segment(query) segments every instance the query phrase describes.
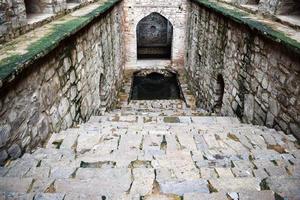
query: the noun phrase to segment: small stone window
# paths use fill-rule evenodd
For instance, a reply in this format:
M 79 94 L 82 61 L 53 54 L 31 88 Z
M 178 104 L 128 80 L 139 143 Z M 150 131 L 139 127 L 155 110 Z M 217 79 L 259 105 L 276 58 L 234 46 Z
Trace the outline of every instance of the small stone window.
M 223 77 L 221 74 L 218 74 L 216 82 L 215 95 L 215 101 L 214 112 L 220 112 L 222 107 L 223 102 L 223 98 L 225 85 Z

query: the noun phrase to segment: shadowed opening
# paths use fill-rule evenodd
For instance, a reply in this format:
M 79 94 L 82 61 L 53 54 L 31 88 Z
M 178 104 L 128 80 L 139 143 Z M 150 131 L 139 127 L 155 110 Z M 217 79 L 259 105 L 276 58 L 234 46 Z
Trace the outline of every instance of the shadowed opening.
M 285 15 L 300 16 L 300 1 L 298 0 L 284 0 L 286 1 L 282 1 L 279 5 L 277 10 L 277 14 L 280 15 Z
M 131 100 L 154 100 L 181 99 L 181 92 L 177 77 L 177 74 L 173 73 L 162 74 L 162 73 L 153 72 L 145 75 L 141 74 L 134 74 L 132 88 L 131 96 Z
M 171 59 L 171 52 L 173 32 L 173 27 L 171 23 L 164 17 L 158 13 L 152 13 L 147 16 L 140 21 L 137 26 L 137 59 Z
M 225 85 L 223 77 L 221 74 L 218 74 L 217 78 L 217 82 L 215 90 L 216 97 L 215 100 L 215 104 L 214 111 L 216 112 L 220 112 L 220 111 L 222 107 L 223 102 L 224 90 Z
M 38 14 L 43 12 L 42 4 L 41 4 L 40 0 L 26 0 L 24 1 L 26 10 L 26 14 Z

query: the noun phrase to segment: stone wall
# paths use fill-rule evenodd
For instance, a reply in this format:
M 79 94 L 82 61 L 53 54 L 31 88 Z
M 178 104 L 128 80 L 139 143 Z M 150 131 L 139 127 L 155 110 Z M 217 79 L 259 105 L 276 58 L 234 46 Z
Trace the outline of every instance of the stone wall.
M 26 13 L 25 9 L 24 0 L 4 0 L 0 2 L 0 42 L 10 37 L 9 34 L 12 30 L 16 30 L 22 26 L 26 25 L 27 21 L 26 20 Z
M 124 3 L 125 23 L 124 25 L 125 35 L 126 63 L 126 67 L 136 68 L 137 67 L 153 67 L 153 62 L 149 62 L 137 63 L 137 44 L 136 29 L 137 25 L 140 20 L 154 12 L 161 14 L 163 16 L 170 21 L 173 26 L 173 31 L 172 58 L 172 62 L 174 65 L 183 66 L 184 52 L 185 31 L 186 25 L 186 18 L 187 0 L 160 0 L 156 1 L 150 0 L 125 0 Z M 161 64 L 170 63 L 168 62 L 162 62 Z M 155 65 L 160 63 L 154 63 Z
M 218 77 L 222 76 L 224 80 L 224 91 L 222 108 L 220 112 L 226 115 L 237 116 L 245 122 L 273 127 L 279 130 L 284 130 L 287 134 L 292 133 L 300 139 L 300 55 L 295 51 L 290 49 L 283 45 L 284 41 L 280 43 L 271 40 L 267 38 L 261 33 L 243 24 L 238 23 L 225 16 L 197 3 L 191 3 L 188 19 L 187 45 L 185 69 L 186 69 L 190 87 L 197 98 L 199 106 L 211 111 L 219 112 L 217 105 L 220 97 L 220 81 L 217 81 Z
M 81 6 L 78 4 L 84 5 L 98 0 L 75 0 L 71 2 L 64 0 L 2 0 L 0 3 L 0 44 L 10 41 L 15 38 L 54 19 L 61 14 L 69 12 L 77 7 L 72 6 L 72 8 L 68 8 L 68 3 L 77 3 L 79 8 Z M 28 18 L 33 19 L 34 23 L 28 22 Z M 30 15 L 34 13 L 36 14 L 34 16 Z M 41 15 L 45 15 L 42 18 Z
M 118 4 L 113 10 L 97 18 L 90 24 L 72 36 L 63 41 L 60 46 L 43 58 L 35 62 L 9 85 L 3 86 L 0 92 L 0 163 L 10 158 L 16 158 L 20 156 L 22 152 L 29 151 L 34 148 L 43 144 L 50 133 L 59 131 L 73 126 L 88 119 L 93 114 L 98 114 L 104 110 L 109 109 L 113 104 L 122 80 L 123 64 L 124 53 L 123 49 L 122 22 L 123 15 L 122 4 Z

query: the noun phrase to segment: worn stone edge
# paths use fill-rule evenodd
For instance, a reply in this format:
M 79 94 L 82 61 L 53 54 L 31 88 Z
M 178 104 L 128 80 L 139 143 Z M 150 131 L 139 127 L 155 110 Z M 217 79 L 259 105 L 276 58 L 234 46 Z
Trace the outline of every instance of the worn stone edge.
M 83 28 L 91 22 L 96 18 L 100 16 L 123 0 L 109 0 L 105 2 L 105 3 L 89 13 L 83 16 L 77 17 L 74 19 L 65 23 L 56 26 L 54 30 L 50 34 L 46 36 L 41 38 L 37 41 L 32 44 L 27 48 L 28 52 L 24 54 L 20 55 L 12 55 L 0 61 L 0 89 L 7 83 L 12 81 L 25 69 L 36 60 L 46 55 L 54 49 L 59 46 L 60 42 L 81 30 Z M 49 42 L 45 42 L 46 39 Z M 52 39 L 50 43 L 50 39 Z
M 213 10 L 214 11 L 225 16 L 238 23 L 241 24 L 248 26 L 250 29 L 255 30 L 262 34 L 265 37 L 271 39 L 271 40 L 284 46 L 298 54 L 300 54 L 300 43 L 284 34 L 283 32 L 275 30 L 271 27 L 266 24 L 263 23 L 246 17 L 249 15 L 247 12 L 235 10 L 223 7 L 216 2 L 211 2 L 208 0 L 190 0 L 193 2 L 200 5 Z

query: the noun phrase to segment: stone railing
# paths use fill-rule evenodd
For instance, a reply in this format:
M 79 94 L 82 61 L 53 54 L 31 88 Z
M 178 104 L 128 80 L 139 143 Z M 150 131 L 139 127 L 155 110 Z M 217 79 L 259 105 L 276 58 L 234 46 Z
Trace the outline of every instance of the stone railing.
M 73 126 L 88 119 L 93 114 L 98 114 L 112 105 L 122 80 L 123 62 L 123 48 L 122 23 L 123 11 L 120 1 L 116 0 L 94 3 L 19 37 L 13 41 L 5 44 L 0 53 L 0 151 L 0 163 L 10 158 L 17 158 L 23 153 L 43 144 L 46 140 L 50 133 L 59 131 Z
M 198 105 L 212 111 L 217 111 L 216 106 L 220 104 L 220 93 L 223 97 L 221 113 L 226 115 L 237 116 L 245 122 L 262 125 L 282 130 L 287 133 L 292 133 L 300 139 L 300 42 L 297 36 L 297 31 L 278 23 L 264 19 L 260 23 L 260 18 L 225 4 L 218 2 L 212 2 L 205 0 L 193 0 L 190 6 L 188 24 L 186 61 L 185 65 L 190 86 L 193 92 L 198 98 Z M 224 81 L 223 89 L 220 83 L 220 79 Z

